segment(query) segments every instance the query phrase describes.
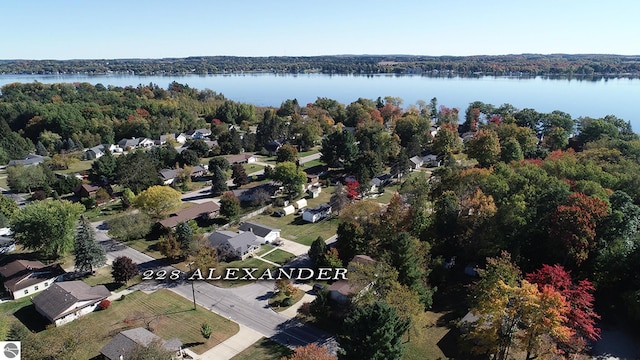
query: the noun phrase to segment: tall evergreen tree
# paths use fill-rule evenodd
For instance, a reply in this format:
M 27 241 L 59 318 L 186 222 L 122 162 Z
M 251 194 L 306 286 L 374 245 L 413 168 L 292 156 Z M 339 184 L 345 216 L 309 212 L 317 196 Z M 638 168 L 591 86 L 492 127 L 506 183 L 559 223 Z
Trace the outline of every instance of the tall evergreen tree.
M 74 245 L 75 265 L 76 270 L 93 272 L 94 267 L 100 267 L 106 263 L 106 254 L 104 248 L 97 243 L 95 239 L 95 233 L 91 225 L 85 217 L 81 216 L 78 229 L 76 233 Z
M 309 257 L 314 263 L 316 267 L 323 267 L 325 264 L 325 255 L 327 252 L 328 247 L 325 241 L 322 237 L 318 237 L 311 245 L 308 253 Z
M 220 195 L 228 190 L 227 183 L 227 177 L 220 167 L 216 165 L 212 169 L 212 180 L 211 193 L 215 196 Z
M 345 332 L 337 337 L 341 348 L 339 355 L 339 360 L 354 359 L 381 360 L 392 360 L 402 358 L 404 350 L 401 338 L 408 329 L 410 324 L 408 320 L 401 319 L 393 308 L 384 302 L 376 301 L 375 303 L 359 308 L 345 320 L 344 325 Z

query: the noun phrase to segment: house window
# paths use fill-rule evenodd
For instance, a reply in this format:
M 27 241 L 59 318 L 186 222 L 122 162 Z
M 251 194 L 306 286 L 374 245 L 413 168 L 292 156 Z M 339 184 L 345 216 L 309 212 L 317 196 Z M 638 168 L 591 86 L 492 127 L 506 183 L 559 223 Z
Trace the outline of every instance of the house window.
M 28 294 L 28 290 L 26 288 L 24 291 L 24 294 Z
M 48 286 L 48 282 L 45 282 L 44 285 L 46 288 Z
M 39 288 L 37 285 L 34 287 L 34 291 L 35 289 L 36 291 L 40 289 Z

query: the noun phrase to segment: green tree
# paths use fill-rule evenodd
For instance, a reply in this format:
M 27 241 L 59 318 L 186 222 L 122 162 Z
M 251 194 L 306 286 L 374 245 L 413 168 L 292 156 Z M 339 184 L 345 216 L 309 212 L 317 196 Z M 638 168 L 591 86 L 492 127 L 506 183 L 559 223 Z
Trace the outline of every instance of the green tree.
M 458 152 L 462 148 L 462 143 L 459 137 L 456 127 L 450 124 L 443 124 L 439 129 L 435 136 L 434 141 L 432 146 L 432 150 L 435 154 L 440 155 L 446 155 Z
M 398 235 L 392 243 L 392 250 L 391 254 L 393 265 L 398 271 L 398 276 L 399 282 L 418 294 L 421 302 L 426 309 L 430 308 L 432 304 L 432 290 L 427 286 L 426 279 L 427 274 L 425 270 L 425 261 L 421 257 L 420 245 L 418 240 L 410 237 L 408 233 L 404 232 Z
M 85 217 L 81 216 L 78 228 L 76 233 L 74 245 L 75 264 L 75 268 L 81 271 L 86 271 L 93 272 L 94 267 L 100 267 L 106 264 L 106 254 L 104 248 L 96 242 L 95 236 L 95 232 L 91 225 Z
M 195 236 L 194 229 L 189 223 L 185 222 L 181 222 L 176 226 L 175 231 L 176 237 L 184 256 L 185 255 L 190 255 L 197 249 L 197 244 L 195 240 Z
M 346 130 L 337 131 L 328 135 L 322 140 L 321 159 L 331 167 L 349 167 L 355 159 L 358 153 L 358 147 L 354 135 L 350 132 Z
M 178 159 L 177 159 L 181 166 L 195 166 L 199 164 L 199 158 L 197 152 L 189 149 L 185 149 L 187 150 L 183 150 L 178 156 Z
M 108 235 L 113 238 L 122 241 L 129 241 L 143 238 L 148 235 L 151 230 L 151 226 L 152 222 L 148 215 L 141 213 L 132 214 L 124 214 L 108 220 L 109 229 L 108 231 Z
M 97 182 L 106 182 L 110 183 L 116 180 L 116 176 L 118 165 L 115 157 L 107 150 L 103 156 L 93 162 L 89 171 L 89 176 L 90 180 Z
M 276 165 L 272 178 L 273 180 L 282 184 L 286 191 L 291 197 L 295 197 L 302 192 L 302 186 L 307 182 L 306 173 L 292 162 L 284 162 Z
M 46 200 L 34 202 L 28 204 L 23 208 L 14 214 L 11 220 L 11 227 L 14 232 L 14 236 L 17 242 L 28 249 L 41 251 L 45 257 L 53 258 L 57 258 L 63 255 L 73 248 L 74 240 L 74 230 L 79 216 L 84 211 L 84 207 L 80 204 L 75 204 L 65 200 Z
M 325 256 L 327 252 L 328 248 L 326 242 L 322 237 L 318 237 L 311 245 L 308 254 L 310 259 L 312 260 L 316 267 L 323 267 L 325 264 Z
M 16 202 L 12 199 L 4 195 L 0 195 L 0 214 L 4 215 L 7 219 L 10 219 L 13 214 L 14 213 L 18 210 L 18 206 Z
M 397 360 L 401 358 L 404 352 L 402 337 L 409 327 L 409 321 L 400 318 L 394 309 L 384 302 L 376 301 L 375 303 L 356 309 L 353 314 L 346 318 L 344 324 L 345 332 L 337 337 L 340 345 L 339 359 Z
M 158 185 L 150 187 L 139 194 L 134 201 L 135 206 L 154 219 L 161 219 L 167 216 L 171 212 L 179 208 L 182 204 L 181 193 L 168 186 Z
M 137 265 L 131 258 L 125 256 L 122 256 L 115 258 L 112 264 L 112 270 L 111 274 L 116 282 L 125 284 L 131 279 L 138 274 L 138 270 Z
M 291 162 L 295 163 L 297 161 L 298 157 L 298 151 L 294 146 L 290 145 L 283 145 L 278 149 L 276 161 L 277 163 L 286 162 Z
M 469 156 L 476 159 L 481 167 L 489 167 L 495 164 L 499 159 L 500 153 L 501 151 L 499 139 L 496 133 L 490 130 L 479 130 L 469 141 L 467 148 L 467 152 Z
M 240 202 L 236 196 L 231 192 L 227 192 L 222 195 L 220 202 L 220 213 L 228 219 L 232 219 L 239 215 L 240 211 Z
M 158 246 L 160 253 L 166 257 L 171 261 L 177 261 L 183 257 L 183 252 L 180 244 L 176 237 L 174 233 L 170 233 L 165 236 L 161 236 L 158 242 Z
M 211 192 L 213 196 L 218 196 L 227 191 L 228 190 L 227 181 L 227 176 L 223 170 L 219 166 L 215 165 L 214 167 L 209 167 L 212 173 L 211 180 L 212 184 L 211 188 Z
M 43 188 L 48 186 L 47 178 L 45 174 L 42 166 L 12 166 L 7 168 L 7 182 L 10 189 L 19 192 L 27 192 L 32 193 L 34 190 Z
M 248 175 L 247 175 L 246 171 L 242 165 L 240 164 L 234 164 L 232 167 L 232 174 L 231 178 L 232 178 L 235 185 L 241 186 L 246 184 L 249 183 Z
M 520 145 L 518 141 L 514 138 L 510 138 L 502 143 L 501 151 L 500 160 L 506 163 L 513 161 L 519 161 L 524 158 L 522 150 Z
M 221 170 L 225 171 L 229 169 L 230 165 L 227 159 L 221 156 L 217 156 L 219 157 L 214 157 L 209 160 L 209 166 L 208 166 L 210 170 L 214 169 L 217 165 Z
M 157 185 L 161 185 L 161 181 L 158 175 L 158 171 L 153 164 L 153 160 L 148 153 L 140 151 L 135 151 L 126 155 L 117 157 L 117 167 L 116 172 L 118 181 L 122 186 L 130 188 L 134 193 L 138 194 L 151 186 Z

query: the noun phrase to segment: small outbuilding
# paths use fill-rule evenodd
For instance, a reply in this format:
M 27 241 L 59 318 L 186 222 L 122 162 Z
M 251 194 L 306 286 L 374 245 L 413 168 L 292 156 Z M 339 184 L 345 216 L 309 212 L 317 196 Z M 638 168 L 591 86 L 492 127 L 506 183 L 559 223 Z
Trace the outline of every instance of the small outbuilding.
M 299 210 L 299 209 L 303 209 L 303 208 L 307 207 L 307 200 L 305 199 L 300 199 L 296 201 L 295 200 L 294 204 L 293 204 L 295 208 Z
M 294 214 L 295 213 L 295 209 L 294 205 L 287 205 L 289 206 L 285 206 L 282 210 L 285 216 L 288 215 Z

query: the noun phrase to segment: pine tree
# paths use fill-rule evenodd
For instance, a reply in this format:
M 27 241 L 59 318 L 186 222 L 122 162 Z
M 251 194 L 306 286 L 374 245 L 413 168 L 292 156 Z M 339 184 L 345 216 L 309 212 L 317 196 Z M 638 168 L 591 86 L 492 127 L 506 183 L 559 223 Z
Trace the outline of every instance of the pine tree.
M 47 150 L 42 143 L 43 142 L 38 141 L 36 145 L 36 154 L 42 156 L 48 156 L 49 154 Z
M 92 272 L 94 267 L 98 267 L 103 266 L 106 262 L 106 254 L 104 249 L 95 241 L 95 233 L 91 225 L 84 216 L 81 216 L 80 223 L 75 238 L 74 246 L 75 264 L 76 269 L 83 271 L 88 271 Z
M 327 247 L 326 243 L 322 237 L 318 237 L 311 245 L 308 253 L 309 257 L 314 263 L 316 267 L 323 267 L 325 264 L 325 255 L 327 252 Z
M 339 359 L 393 360 L 402 358 L 404 350 L 402 342 L 402 337 L 409 327 L 409 321 L 400 318 L 394 309 L 385 302 L 377 301 L 371 305 L 358 308 L 344 321 L 346 331 L 337 338 L 342 349 L 339 355 Z
M 220 167 L 216 165 L 212 170 L 212 180 L 211 193 L 215 196 L 220 195 L 228 190 L 227 183 L 227 177 Z

